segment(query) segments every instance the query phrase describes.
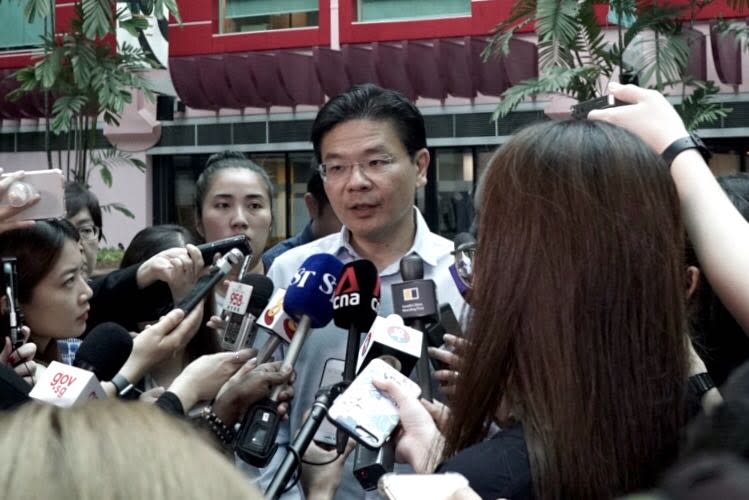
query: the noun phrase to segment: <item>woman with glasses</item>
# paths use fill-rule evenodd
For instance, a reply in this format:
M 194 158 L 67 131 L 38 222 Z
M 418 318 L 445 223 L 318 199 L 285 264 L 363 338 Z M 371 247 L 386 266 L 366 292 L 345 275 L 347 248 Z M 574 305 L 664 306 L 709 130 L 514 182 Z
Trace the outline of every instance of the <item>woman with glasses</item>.
M 391 382 L 375 383 L 399 405 L 402 429 L 397 442 L 396 457 L 411 464 L 418 473 L 460 472 L 482 498 L 610 498 L 654 485 L 660 473 L 675 460 L 681 433 L 688 416 L 687 393 L 693 394 L 690 377 L 705 366 L 691 358 L 687 334 L 684 233 L 675 173 L 659 155 L 670 143 L 688 134 L 668 102 L 658 94 L 623 92 L 614 86 L 617 98 L 638 104 L 617 108 L 623 124 L 640 134 L 633 123 L 648 122 L 650 134 L 672 134 L 658 141 L 604 122 L 584 120 L 540 123 L 518 133 L 497 151 L 480 182 L 476 203 L 478 213 L 477 242 L 469 298 L 472 310 L 450 416 L 439 430 L 424 406 Z M 678 156 L 672 169 L 708 168 L 691 154 Z

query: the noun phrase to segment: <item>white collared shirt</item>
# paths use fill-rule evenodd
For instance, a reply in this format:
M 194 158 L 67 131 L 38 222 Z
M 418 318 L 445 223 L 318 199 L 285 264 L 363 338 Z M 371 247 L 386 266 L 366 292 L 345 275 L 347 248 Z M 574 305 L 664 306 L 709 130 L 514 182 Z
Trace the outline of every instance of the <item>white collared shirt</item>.
M 311 331 L 295 364 L 297 377 L 294 385 L 295 393 L 289 415 L 288 426 L 278 436 L 292 436 L 303 422 L 302 416 L 312 405 L 315 394 L 319 388 L 326 364 L 329 360 L 344 360 L 348 333 L 331 322 L 328 326 Z M 451 252 L 454 246 L 451 241 L 431 232 L 419 210 L 414 206 L 416 229 L 414 241 L 410 249 L 404 255 L 416 254 L 424 260 L 424 279 L 433 280 L 436 285 L 438 304 L 450 303 L 456 315 L 462 314 L 465 304 L 449 272 L 449 267 L 454 261 Z M 297 270 L 306 258 L 316 253 L 327 253 L 338 257 L 344 264 L 361 258 L 350 244 L 350 231 L 344 226 L 339 233 L 332 234 L 288 251 L 276 258 L 268 272 L 268 276 L 277 288 L 286 288 Z M 379 316 L 387 316 L 393 312 L 391 285 L 402 282 L 399 268 L 400 258 L 380 272 L 381 286 L 381 301 Z M 351 493 L 362 498 L 364 493 L 354 478 L 348 464 L 337 498 L 351 498 Z M 274 467 L 286 453 L 280 449 L 273 461 L 264 469 L 261 484 L 267 481 L 266 477 L 274 475 Z

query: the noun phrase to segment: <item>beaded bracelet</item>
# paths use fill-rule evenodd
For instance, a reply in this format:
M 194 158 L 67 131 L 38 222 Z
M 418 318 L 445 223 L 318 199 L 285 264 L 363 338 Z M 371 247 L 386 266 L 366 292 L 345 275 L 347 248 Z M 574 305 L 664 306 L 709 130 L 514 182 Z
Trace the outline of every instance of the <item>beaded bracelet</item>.
M 235 431 L 227 426 L 215 413 L 211 407 L 205 407 L 201 413 L 201 417 L 208 425 L 216 437 L 224 444 L 229 445 L 234 441 L 235 435 Z

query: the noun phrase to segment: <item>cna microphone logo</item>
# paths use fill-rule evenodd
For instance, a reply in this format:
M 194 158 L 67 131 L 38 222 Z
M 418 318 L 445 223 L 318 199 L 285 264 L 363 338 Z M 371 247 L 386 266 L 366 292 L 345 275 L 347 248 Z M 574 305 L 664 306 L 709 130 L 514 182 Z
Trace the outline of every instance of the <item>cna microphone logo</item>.
M 407 288 L 402 290 L 403 300 L 406 301 L 411 301 L 418 300 L 419 298 L 419 290 L 416 286 L 412 288 Z
M 338 281 L 333 298 L 333 308 L 337 310 L 343 307 L 360 305 L 362 299 L 361 294 L 361 288 L 354 267 L 345 267 L 343 272 Z M 379 308 L 380 284 L 379 278 L 377 278 L 372 295 L 373 297 L 370 304 L 372 310 L 376 312 Z

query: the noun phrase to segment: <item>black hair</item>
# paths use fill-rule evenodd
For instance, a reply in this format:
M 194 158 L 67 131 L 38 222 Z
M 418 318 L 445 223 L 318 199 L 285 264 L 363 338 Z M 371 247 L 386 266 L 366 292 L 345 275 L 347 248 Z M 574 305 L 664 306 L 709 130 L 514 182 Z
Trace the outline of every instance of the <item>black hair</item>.
M 417 107 L 402 94 L 394 90 L 384 89 L 372 84 L 364 84 L 355 86 L 329 100 L 319 111 L 312 126 L 311 137 L 316 158 L 318 163 L 322 162 L 321 153 L 321 143 L 324 136 L 333 128 L 343 122 L 356 119 L 366 119 L 391 123 L 408 153 L 412 157 L 419 150 L 426 147 L 426 131 L 423 117 Z
M 52 270 L 59 258 L 65 243 L 68 239 L 74 242 L 79 242 L 79 233 L 71 223 L 63 218 L 54 220 L 36 221 L 34 225 L 26 228 L 16 229 L 0 234 L 0 257 L 13 257 L 17 258 L 18 278 L 18 300 L 22 305 L 30 302 L 34 289 L 45 276 Z
M 319 172 L 315 170 L 310 177 L 307 183 L 307 191 L 314 197 L 318 204 L 321 208 L 330 204 L 326 193 L 324 189 L 323 182 L 322 178 Z
M 160 252 L 167 249 L 177 247 L 183 247 L 187 244 L 196 244 L 197 240 L 189 230 L 179 225 L 173 224 L 166 224 L 162 225 L 157 225 L 145 228 L 138 232 L 133 238 L 124 253 L 119 267 L 123 269 L 135 264 L 141 263 Z
M 65 183 L 65 203 L 66 217 L 71 218 L 84 209 L 88 209 L 94 224 L 100 229 L 99 234 L 99 240 L 101 240 L 103 235 L 102 226 L 102 214 L 100 204 L 95 194 L 84 186 L 76 182 L 70 181 Z
M 202 205 L 216 174 L 225 169 L 246 169 L 258 175 L 264 183 L 266 188 L 271 210 L 272 212 L 272 204 L 275 191 L 269 175 L 263 168 L 252 161 L 240 152 L 234 151 L 224 151 L 210 156 L 206 162 L 204 169 L 196 182 L 195 205 L 197 220 L 200 221 L 202 217 Z

